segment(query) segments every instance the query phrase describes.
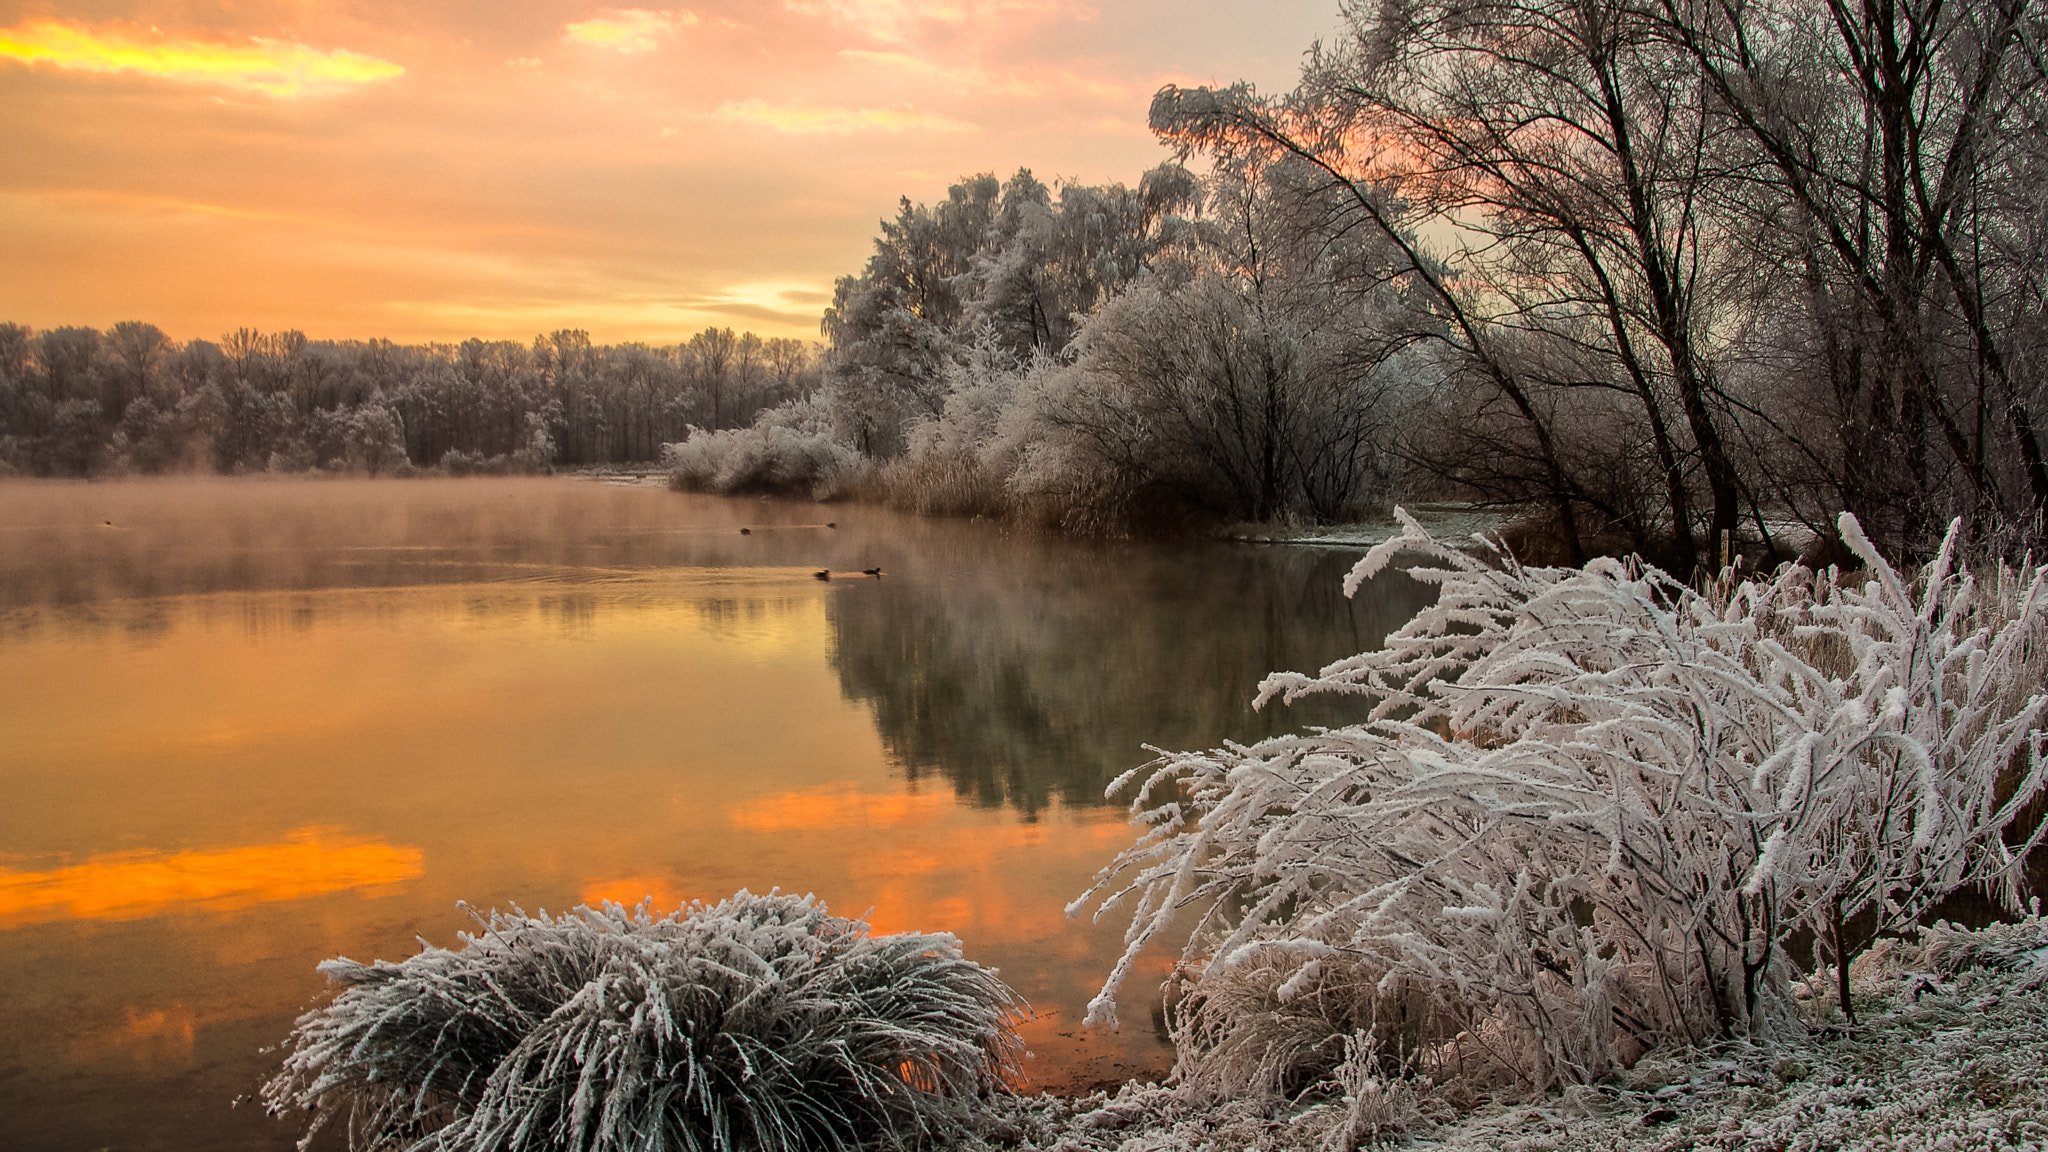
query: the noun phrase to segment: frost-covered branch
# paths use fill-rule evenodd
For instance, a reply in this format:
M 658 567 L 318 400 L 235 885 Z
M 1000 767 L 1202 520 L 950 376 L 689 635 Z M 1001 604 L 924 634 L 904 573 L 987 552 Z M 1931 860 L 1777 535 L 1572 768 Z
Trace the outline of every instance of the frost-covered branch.
M 1692 588 L 1653 568 L 1600 559 L 1580 569 L 1530 569 L 1498 554 L 1483 560 L 1433 539 L 1405 514 L 1406 534 L 1368 553 L 1348 578 L 1347 593 L 1406 551 L 1425 557 L 1408 574 L 1440 587 L 1438 601 L 1370 651 L 1309 674 L 1278 673 L 1263 682 L 1258 703 L 1316 693 L 1357 693 L 1373 703 L 1366 722 L 1199 753 L 1166 754 L 1118 783 L 1142 782 L 1133 810 L 1149 828 L 1080 902 L 1131 915 L 1126 955 L 1090 1008 L 1093 1021 L 1115 1021 L 1115 995 L 1141 949 L 1165 933 L 1186 931 L 1183 961 L 1198 1006 L 1250 961 L 1292 972 L 1274 995 L 1280 1005 L 1332 978 L 1374 985 L 1368 1015 L 1421 996 L 1446 1023 L 1435 1041 L 1483 1049 L 1514 1076 L 1537 1084 L 1590 1079 L 1666 1040 L 1694 1043 L 1790 1028 L 1787 939 L 1810 929 L 1843 967 L 1878 933 L 1904 930 L 1950 891 L 1980 885 L 2017 907 L 2022 859 L 2048 826 L 2013 827 L 2044 787 L 2042 670 L 2048 567 L 1976 577 L 1955 567 L 1954 538 L 1916 579 L 1890 568 L 1846 515 L 1840 530 L 1866 574 L 1784 567 L 1770 577 Z

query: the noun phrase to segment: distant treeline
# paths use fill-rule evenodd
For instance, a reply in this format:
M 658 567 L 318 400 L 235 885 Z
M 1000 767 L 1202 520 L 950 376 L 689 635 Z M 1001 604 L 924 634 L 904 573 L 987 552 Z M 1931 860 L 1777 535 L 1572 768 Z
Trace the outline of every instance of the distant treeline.
M 513 342 L 401 345 L 386 341 L 310 341 L 298 332 L 236 331 L 219 341 L 175 342 L 154 325 L 130 320 L 103 332 L 80 326 L 37 331 L 0 323 L 0 472 L 60 476 L 129 472 L 354 470 L 375 474 L 438 466 L 451 472 L 524 471 L 650 461 L 692 429 L 748 425 L 761 408 L 813 393 L 819 381 L 817 348 L 805 342 L 709 328 L 679 345 L 596 346 L 582 330 L 557 331 L 525 345 Z

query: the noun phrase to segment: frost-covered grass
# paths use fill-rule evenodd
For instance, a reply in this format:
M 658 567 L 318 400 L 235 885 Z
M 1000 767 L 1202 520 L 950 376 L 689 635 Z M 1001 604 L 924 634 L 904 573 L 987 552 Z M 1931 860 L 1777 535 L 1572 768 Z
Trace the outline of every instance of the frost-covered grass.
M 1817 1026 L 1801 1037 L 1655 1052 L 1603 1083 L 1471 1103 L 1440 1085 L 1395 1080 L 1349 1068 L 1287 1101 L 1251 1098 L 1204 1102 L 1173 1088 L 1145 1084 L 1077 1100 L 1045 1098 L 1005 1101 L 980 1126 L 979 1142 L 1002 1149 L 1078 1152 L 1340 1152 L 1377 1145 L 1454 1152 L 1900 1152 L 2040 1152 L 2048 1147 L 2048 923 L 2036 918 L 1975 933 L 1936 929 L 1921 948 L 1904 947 L 1857 985 L 1864 1022 L 1850 1030 L 1828 1004 L 1807 1012 Z M 1375 1132 L 1359 1120 L 1383 1120 Z
M 311 1112 L 307 1142 L 325 1124 L 344 1125 L 353 1149 L 805 1152 L 943 1142 L 961 1132 L 976 1100 L 1013 1079 L 1020 1050 L 1013 1026 L 1023 1005 L 992 971 L 965 959 L 950 935 L 869 935 L 865 922 L 831 916 L 815 898 L 741 893 L 714 906 L 693 905 L 666 916 L 609 904 L 556 917 L 493 913 L 455 950 L 431 947 L 400 963 L 329 960 L 319 969 L 342 988 L 331 1002 L 299 1019 L 281 1071 L 263 1090 L 273 1113 Z

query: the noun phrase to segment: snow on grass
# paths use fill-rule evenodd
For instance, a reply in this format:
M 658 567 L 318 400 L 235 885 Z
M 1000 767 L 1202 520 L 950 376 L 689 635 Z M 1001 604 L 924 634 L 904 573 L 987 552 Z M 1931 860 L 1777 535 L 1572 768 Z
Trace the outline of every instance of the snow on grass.
M 1607 1082 L 1486 1102 L 1471 1110 L 1442 1086 L 1380 1079 L 1365 1092 L 1367 1078 L 1339 1076 L 1280 1103 L 1249 1098 L 1196 1104 L 1183 1089 L 1143 1084 L 1074 1101 L 1047 1097 L 999 1102 L 980 1126 L 978 1144 L 1021 1152 L 1337 1152 L 1378 1145 L 1448 1152 L 1943 1152 L 2041 1152 L 2048 1147 L 2048 922 L 2037 917 L 1972 933 L 1937 927 L 1920 948 L 1902 946 L 1857 985 L 1863 1024 L 1850 1029 L 1828 1003 L 1811 1010 L 1815 1027 L 1804 1036 L 1767 1045 L 1741 1042 L 1653 1053 Z M 1374 1133 L 1360 1130 L 1361 1105 L 1390 1121 Z M 1386 1107 L 1403 1090 L 1405 1104 Z
M 613 1152 L 824 1152 L 883 1143 L 900 1146 L 942 1142 L 962 1131 L 977 1097 L 999 1089 L 1017 1074 L 1019 1000 L 990 970 L 965 959 L 950 934 L 870 936 L 864 921 L 831 916 L 815 898 L 742 892 L 716 906 L 692 905 L 665 916 L 611 904 L 555 917 L 493 912 L 457 950 L 429 946 L 401 963 L 331 960 L 318 967 L 342 988 L 330 1003 L 303 1016 L 288 1043 L 283 1070 L 264 1087 L 263 1102 L 274 1113 L 311 1112 L 303 1148 L 329 1123 L 345 1128 L 351 1148 L 499 1152 L 567 1149 Z
M 1902 574 L 1874 551 L 1850 516 L 1840 531 L 1867 571 L 1857 576 L 1787 566 L 1749 581 L 1732 572 L 1701 589 L 1647 566 L 1601 559 L 1580 568 L 1532 568 L 1447 547 L 1398 510 L 1407 532 L 1371 550 L 1347 578 L 1347 592 L 1402 554 L 1422 558 L 1409 575 L 1440 586 L 1439 599 L 1370 652 L 1263 682 L 1259 702 L 1318 693 L 1360 697 L 1363 722 L 1161 758 L 1124 776 L 1143 833 L 1068 910 L 1128 917 L 1127 950 L 1090 1006 L 1090 1022 L 1115 1022 L 1118 990 L 1147 945 L 1178 936 L 1180 1010 L 1171 1014 L 1183 1082 L 1256 1097 L 1337 1066 L 1343 1037 L 1372 1031 L 1381 1058 L 1420 1061 L 1420 1071 L 1478 1092 L 1598 1083 L 1655 1049 L 1797 1035 L 1794 982 L 1809 981 L 1817 943 L 1831 967 L 1850 963 L 1879 936 L 1900 934 L 1953 890 L 1981 887 L 2017 911 L 2025 853 L 2048 833 L 2034 799 L 2044 791 L 2042 664 L 2048 656 L 2048 567 L 1973 573 L 1957 562 L 1958 527 L 1923 570 Z

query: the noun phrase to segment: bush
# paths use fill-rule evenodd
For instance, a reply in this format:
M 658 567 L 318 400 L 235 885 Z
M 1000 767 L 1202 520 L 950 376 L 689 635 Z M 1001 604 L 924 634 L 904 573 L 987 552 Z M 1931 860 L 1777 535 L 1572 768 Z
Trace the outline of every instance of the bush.
M 1425 997 L 1392 993 L 1380 987 L 1381 971 L 1329 957 L 1306 975 L 1283 954 L 1268 954 L 1237 964 L 1226 978 L 1187 980 L 1167 1017 L 1177 1048 L 1176 1081 L 1191 1098 L 1208 1101 L 1289 1098 L 1371 1063 L 1396 1067 L 1446 1036 Z
M 949 1139 L 961 1132 L 973 1098 L 1001 1088 L 1017 1072 L 1019 999 L 991 971 L 965 959 L 951 935 L 869 936 L 866 922 L 831 916 L 815 898 L 741 893 L 712 907 L 696 903 L 663 917 L 608 904 L 555 917 L 492 913 L 455 951 L 431 947 L 398 964 L 328 960 L 318 970 L 343 987 L 331 1002 L 298 1020 L 282 1070 L 262 1091 L 273 1115 L 300 1108 L 313 1114 L 304 1147 L 325 1124 L 342 1122 L 354 1147 L 522 1152 L 529 1149 L 810 1152 L 885 1141 L 896 1146 Z
M 858 468 L 859 456 L 831 436 L 828 414 L 813 401 L 792 401 L 762 413 L 751 428 L 714 431 L 693 427 L 684 442 L 662 445 L 662 461 L 671 471 L 671 485 L 683 491 L 707 491 L 723 494 L 776 494 L 825 499 L 836 495 Z
M 1976 885 L 2019 908 L 2025 856 L 2048 832 L 2028 806 L 2044 790 L 2043 667 L 2048 661 L 2048 566 L 1975 578 L 1953 564 L 1956 528 L 1936 560 L 1911 581 L 1885 563 L 1846 515 L 1841 535 L 1869 572 L 1855 579 L 1789 565 L 1767 578 L 1690 587 L 1654 569 L 1599 559 L 1580 569 L 1528 569 L 1501 555 L 1490 564 L 1436 542 L 1403 513 L 1407 533 L 1371 551 L 1348 578 L 1347 593 L 1405 549 L 1430 558 L 1409 575 L 1441 586 L 1438 601 L 1371 651 L 1305 674 L 1269 676 L 1259 697 L 1355 693 L 1372 707 L 1364 723 L 1198 753 L 1168 754 L 1111 787 L 1146 776 L 1133 809 L 1152 827 L 1097 880 L 1102 912 L 1130 907 L 1129 949 L 1090 1008 L 1091 1020 L 1114 1020 L 1114 994 L 1141 949 L 1193 910 L 1183 958 L 1198 1003 L 1288 1002 L 1339 982 L 1373 990 L 1333 1016 L 1331 1034 L 1370 1023 L 1386 1038 L 1389 1006 L 1425 1004 L 1423 1072 L 1504 1077 L 1535 1087 L 1598 1080 L 1655 1047 L 1797 1033 L 1790 991 L 1794 939 L 1814 940 L 1840 973 L 1878 934 L 1907 932 L 1950 892 Z M 1183 1076 L 1209 1058 L 1260 1068 L 1242 1030 L 1197 1012 L 1184 1014 Z M 1299 1012 L 1274 1041 L 1305 1052 Z

